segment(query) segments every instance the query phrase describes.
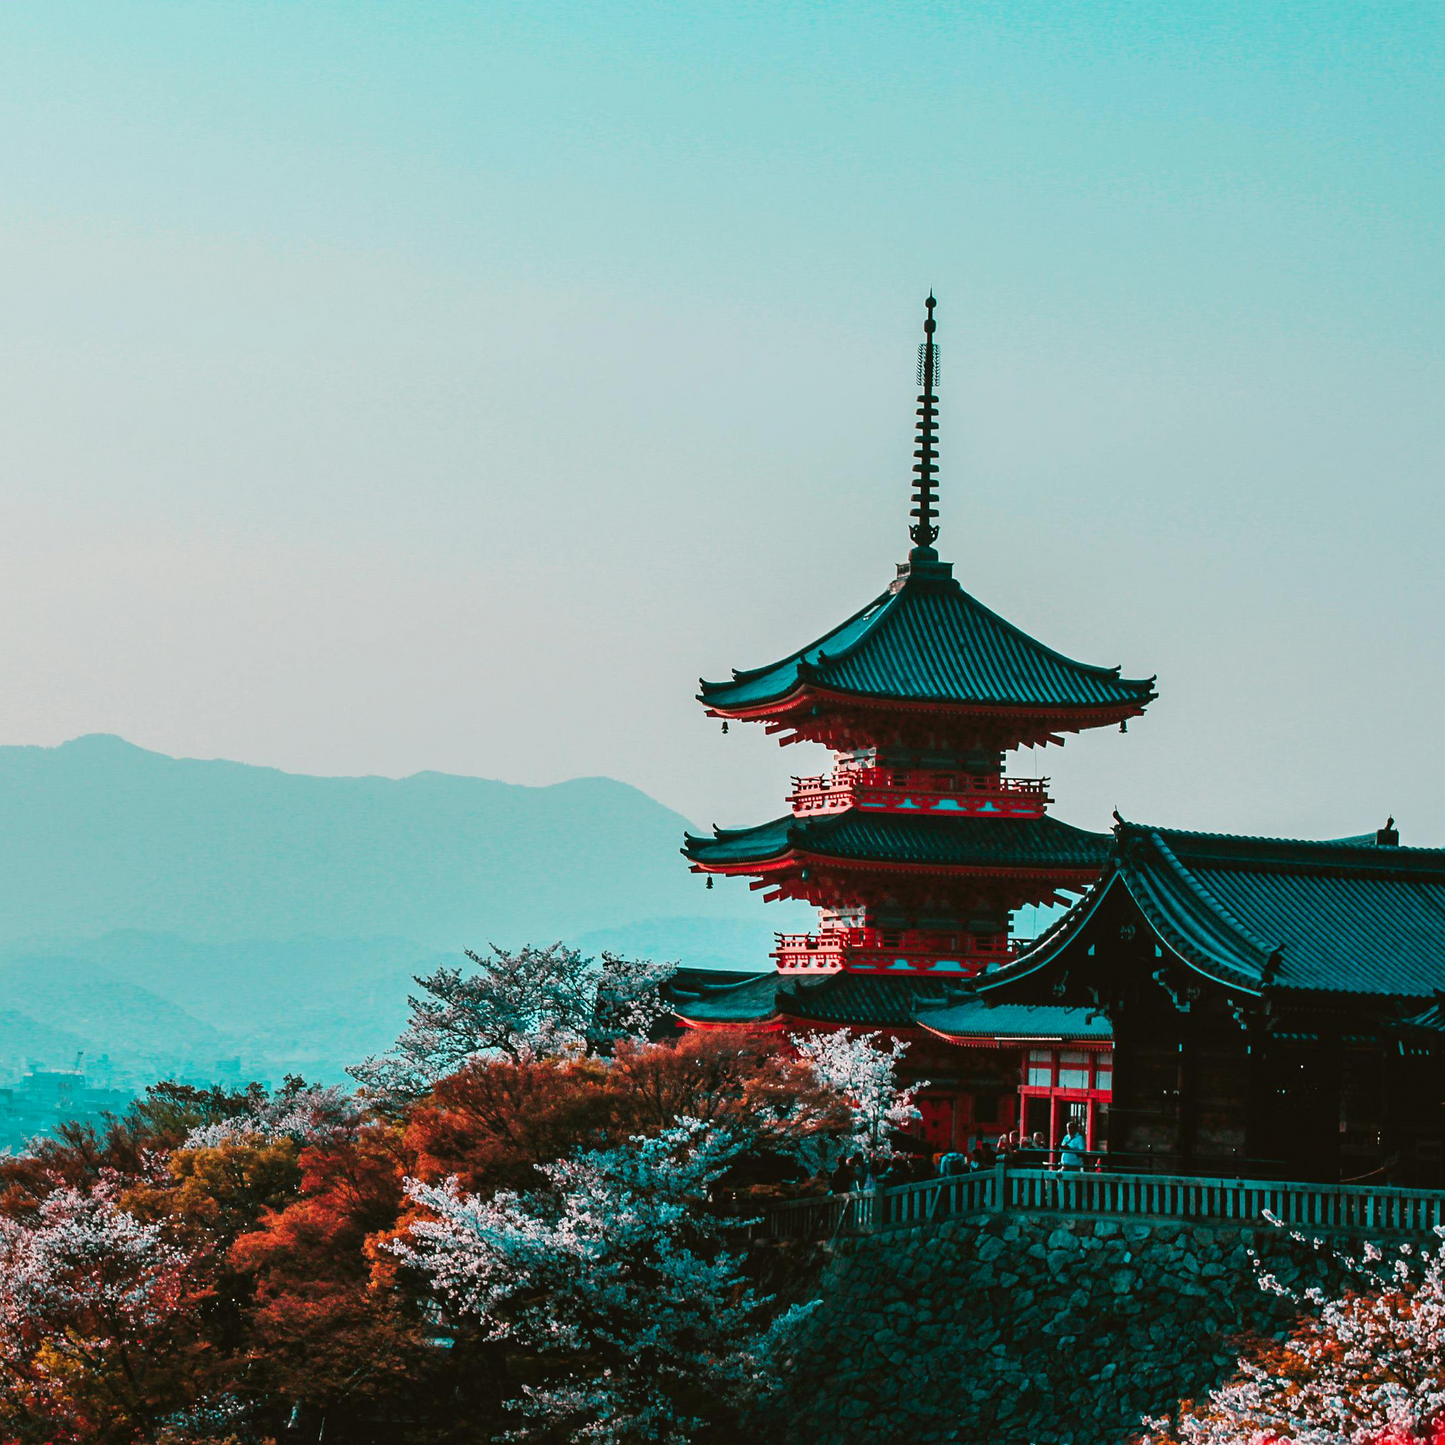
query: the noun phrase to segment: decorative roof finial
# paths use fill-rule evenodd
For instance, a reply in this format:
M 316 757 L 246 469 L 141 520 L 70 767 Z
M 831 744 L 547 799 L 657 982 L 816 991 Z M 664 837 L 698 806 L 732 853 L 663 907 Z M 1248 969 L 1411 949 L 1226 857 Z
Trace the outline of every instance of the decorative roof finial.
M 917 447 L 915 451 L 913 508 L 910 515 L 917 519 L 908 529 L 915 546 L 910 555 L 912 560 L 927 561 L 937 560 L 932 545 L 938 535 L 935 481 L 937 470 L 937 398 L 935 393 L 939 372 L 939 352 L 934 340 L 936 325 L 933 313 L 937 302 L 931 292 L 926 301 L 927 315 L 924 323 L 925 341 L 919 348 L 918 382 L 922 390 L 918 398 Z

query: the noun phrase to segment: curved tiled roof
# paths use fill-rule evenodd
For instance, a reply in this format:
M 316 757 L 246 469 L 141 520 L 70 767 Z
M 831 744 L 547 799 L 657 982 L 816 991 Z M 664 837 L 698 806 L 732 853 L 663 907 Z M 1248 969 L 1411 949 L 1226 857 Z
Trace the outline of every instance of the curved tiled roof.
M 971 999 L 950 1007 L 921 1013 L 917 1021 L 932 1032 L 949 1039 L 1049 1039 L 1105 1042 L 1113 1038 L 1112 1023 L 1101 1011 L 1071 1006 L 1010 1003 L 993 1004 L 979 999 Z
M 734 975 L 719 975 L 717 983 L 709 983 L 696 978 L 700 971 L 695 971 L 692 986 L 681 988 L 663 986 L 663 998 L 677 1015 L 690 1023 L 735 1024 L 766 1021 L 776 1014 L 776 994 L 783 979 L 776 971 L 755 974 L 740 980 Z
M 699 699 L 714 709 L 740 711 L 778 702 L 810 683 L 829 690 L 862 697 L 1019 708 L 1141 710 L 1154 697 L 1153 680 L 1121 679 L 1118 668 L 1097 668 L 1066 658 L 1021 631 L 965 592 L 941 563 L 908 578 L 896 589 L 885 593 L 823 637 L 769 667 L 735 673 L 731 682 L 702 682 Z
M 1109 836 L 1079 829 L 1046 815 L 1035 818 L 941 818 L 853 811 L 800 819 L 790 814 L 754 828 L 716 831 L 713 838 L 688 835 L 682 852 L 690 859 L 707 867 L 724 867 L 766 862 L 794 852 L 849 861 L 912 864 L 925 867 L 991 867 L 1098 870 L 1107 856 Z
M 811 1022 L 853 1025 L 862 1028 L 915 1026 L 920 1009 L 938 1009 L 960 995 L 957 980 L 952 984 L 927 976 L 899 977 L 843 972 L 830 975 L 812 988 L 800 988 L 778 995 L 779 1012 L 786 1018 L 805 1023 Z
M 982 986 L 986 992 L 1043 967 L 1066 949 L 1106 894 L 1124 887 L 1164 945 L 1204 975 L 1255 992 L 1268 989 L 1431 998 L 1445 988 L 1445 850 L 1379 845 L 1372 835 L 1333 841 L 1308 841 L 1194 833 L 1123 822 L 1117 832 L 1113 856 L 1101 882 L 1048 936 Z
M 806 1027 L 810 1023 L 846 1024 L 861 1028 L 914 1027 L 919 1009 L 938 1010 L 960 997 L 959 982 L 921 976 L 903 978 L 842 972 L 820 976 L 790 977 L 773 972 L 742 983 L 704 989 L 700 996 L 672 1000 L 673 1011 L 687 1023 L 710 1025 L 762 1023 L 781 1018 L 784 1026 Z

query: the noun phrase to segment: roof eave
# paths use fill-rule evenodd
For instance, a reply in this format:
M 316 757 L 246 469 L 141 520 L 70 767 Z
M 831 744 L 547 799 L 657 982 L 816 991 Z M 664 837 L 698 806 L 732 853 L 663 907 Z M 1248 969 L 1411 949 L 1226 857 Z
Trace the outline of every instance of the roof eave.
M 776 696 L 734 706 L 700 693 L 696 698 L 706 706 L 707 716 L 734 721 L 788 722 L 820 703 L 832 706 L 940 715 L 959 722 L 1024 723 L 1043 733 L 1077 733 L 1140 718 L 1154 697 L 1108 704 L 1068 705 L 1053 703 L 1006 702 L 949 698 L 907 698 L 888 694 L 857 692 L 802 680 Z
M 906 872 L 917 875 L 986 879 L 1000 877 L 1047 884 L 1070 890 L 1076 885 L 1086 888 L 1098 877 L 1098 867 L 1078 864 L 1047 864 L 1025 865 L 1004 860 L 992 865 L 861 859 L 806 850 L 793 846 L 775 854 L 711 863 L 684 850 L 680 850 L 694 865 L 695 871 L 728 876 L 777 873 L 796 867 L 823 866 L 855 872 Z

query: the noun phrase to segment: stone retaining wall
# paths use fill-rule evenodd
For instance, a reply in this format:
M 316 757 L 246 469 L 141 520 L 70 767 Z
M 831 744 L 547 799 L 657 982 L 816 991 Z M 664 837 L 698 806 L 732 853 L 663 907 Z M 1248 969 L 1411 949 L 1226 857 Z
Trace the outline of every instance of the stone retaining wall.
M 1007 1214 L 839 1243 L 812 1291 L 823 1303 L 802 1327 L 778 1394 L 768 1402 L 758 1438 L 786 1445 L 919 1445 L 957 1441 L 993 1445 L 1127 1445 L 1143 1414 L 1160 1414 L 1232 1373 L 1241 1334 L 1283 1334 L 1296 1316 L 1293 1304 L 1258 1289 L 1249 1249 L 1288 1287 L 1338 1286 L 1342 1274 L 1333 1257 L 1274 1229 Z

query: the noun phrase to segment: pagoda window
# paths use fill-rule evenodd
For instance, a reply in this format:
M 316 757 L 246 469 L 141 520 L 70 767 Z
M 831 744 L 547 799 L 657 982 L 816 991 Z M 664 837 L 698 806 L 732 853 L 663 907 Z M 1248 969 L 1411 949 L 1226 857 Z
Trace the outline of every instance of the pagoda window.
M 1029 1054 L 1028 1081 L 1030 1086 L 1048 1088 L 1053 1087 L 1053 1053 L 1048 1050 L 1031 1050 Z
M 1059 1055 L 1058 1085 L 1059 1089 L 1078 1090 L 1088 1090 L 1090 1086 L 1089 1054 L 1085 1051 L 1062 1050 Z

